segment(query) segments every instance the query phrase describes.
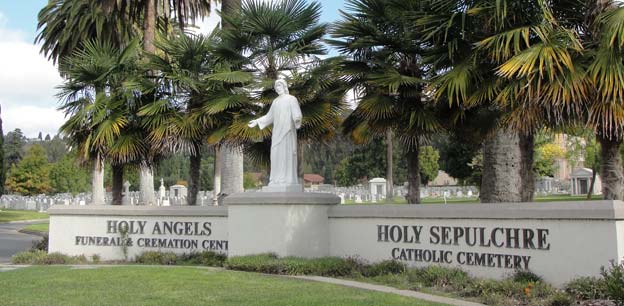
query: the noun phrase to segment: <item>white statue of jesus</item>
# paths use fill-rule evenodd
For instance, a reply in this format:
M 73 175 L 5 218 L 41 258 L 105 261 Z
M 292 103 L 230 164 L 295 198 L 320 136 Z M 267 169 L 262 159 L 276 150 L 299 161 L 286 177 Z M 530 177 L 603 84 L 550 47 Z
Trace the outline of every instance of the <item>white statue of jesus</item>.
M 286 81 L 280 79 L 275 81 L 274 87 L 279 96 L 273 101 L 267 114 L 264 116 L 249 122 L 248 126 L 252 128 L 258 126 L 261 130 L 273 123 L 271 148 L 270 157 L 271 162 L 270 175 L 270 181 L 268 187 L 263 188 L 263 191 L 286 192 L 299 192 L 303 189 L 298 181 L 297 160 L 297 135 L 296 130 L 301 127 L 302 114 L 297 99 L 288 93 L 288 89 Z

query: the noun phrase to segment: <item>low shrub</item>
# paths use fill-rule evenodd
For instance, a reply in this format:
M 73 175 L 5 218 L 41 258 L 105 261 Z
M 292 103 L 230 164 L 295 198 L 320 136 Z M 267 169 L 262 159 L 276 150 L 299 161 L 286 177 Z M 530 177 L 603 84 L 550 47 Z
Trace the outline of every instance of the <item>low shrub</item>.
M 368 277 L 373 277 L 382 275 L 395 274 L 400 274 L 406 271 L 406 265 L 402 263 L 395 260 L 388 260 L 374 263 L 367 267 L 364 267 L 362 274 Z
M 18 253 L 12 256 L 11 260 L 13 264 L 35 264 L 38 262 L 42 262 L 43 258 L 47 256 L 47 252 L 46 251 L 36 250 L 30 250 L 32 251 L 27 251 Z
M 594 277 L 582 277 L 571 281 L 565 285 L 564 290 L 569 294 L 578 300 L 592 300 L 603 299 L 607 297 L 607 289 L 606 282 L 602 279 Z
M 571 296 L 565 292 L 557 291 L 550 296 L 547 301 L 547 305 L 550 306 L 569 306 L 574 304 L 575 303 L 575 299 Z
M 228 258 L 224 266 L 229 269 L 243 271 L 264 273 L 275 274 L 282 274 L 282 268 L 278 264 L 276 255 L 271 253 L 263 254 L 244 256 L 240 256 L 232 257 Z
M 171 252 L 148 251 L 140 254 L 135 257 L 135 262 L 143 264 L 154 265 L 175 265 L 178 257 L 175 253 Z
M 517 282 L 528 283 L 533 283 L 542 282 L 543 280 L 541 277 L 534 273 L 530 271 L 524 270 L 516 270 L 511 277 L 513 281 Z
M 67 264 L 82 263 L 86 262 L 86 258 L 82 255 L 74 257 L 73 257 L 63 254 L 56 252 L 48 254 L 44 257 L 42 262 L 38 262 L 35 264 L 43 264 L 47 265 L 58 264 Z M 83 260 L 82 262 L 80 261 Z
M 84 255 L 76 256 L 70 256 L 63 254 L 57 252 L 48 254 L 47 252 L 39 250 L 33 250 L 29 251 L 23 252 L 16 254 L 12 257 L 12 264 L 24 264 L 41 265 L 64 264 L 76 264 L 87 263 L 88 261 Z
M 205 252 L 192 253 L 180 255 L 177 260 L 176 264 L 197 265 L 209 266 L 218 267 L 222 267 L 227 258 L 227 255 L 211 251 L 203 251 Z
M 273 274 L 334 276 L 334 277 L 350 275 L 358 271 L 360 265 L 357 261 L 335 257 L 328 257 L 312 259 L 308 259 L 296 257 L 289 257 L 279 258 L 274 254 L 258 254 L 260 255 L 241 256 L 228 258 L 225 264 L 226 269 Z
M 430 267 L 410 269 L 409 274 L 411 281 L 418 282 L 425 286 L 443 288 L 449 287 L 459 289 L 468 286 L 473 280 L 466 272 L 458 268 L 450 268 L 439 266 L 428 266 Z
M 96 264 L 100 263 L 101 259 L 101 257 L 97 254 L 93 254 L 91 257 L 91 261 L 95 264 Z
M 624 305 L 624 262 L 621 263 L 611 262 L 611 266 L 608 268 L 601 268 L 601 274 L 606 286 L 607 297 L 615 302 L 619 305 Z

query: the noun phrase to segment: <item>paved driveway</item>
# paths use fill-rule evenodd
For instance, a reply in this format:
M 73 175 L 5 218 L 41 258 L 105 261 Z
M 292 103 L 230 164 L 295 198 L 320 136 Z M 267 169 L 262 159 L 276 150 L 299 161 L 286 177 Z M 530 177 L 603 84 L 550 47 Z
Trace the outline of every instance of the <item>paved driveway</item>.
M 20 233 L 17 231 L 28 225 L 37 223 L 41 223 L 41 221 L 35 221 L 37 222 L 17 223 L 0 223 L 0 263 L 10 263 L 11 259 L 11 256 L 19 252 L 27 250 L 31 248 L 33 241 L 37 241 L 41 239 L 41 237 Z

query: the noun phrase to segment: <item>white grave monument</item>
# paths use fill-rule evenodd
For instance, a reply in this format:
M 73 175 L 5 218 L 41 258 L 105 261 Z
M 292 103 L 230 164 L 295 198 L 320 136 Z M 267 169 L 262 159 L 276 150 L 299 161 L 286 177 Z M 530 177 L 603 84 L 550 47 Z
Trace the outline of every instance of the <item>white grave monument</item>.
M 128 180 L 123 183 L 122 206 L 123 205 L 131 205 L 130 193 L 129 189 L 131 185 Z
M 372 197 L 374 198 L 385 199 L 386 197 L 386 179 L 382 178 L 374 178 L 370 180 L 369 179 L 370 192 Z
M 159 189 L 159 197 L 161 201 L 165 198 L 166 194 L 166 187 L 164 185 L 164 180 L 165 179 L 161 178 L 160 183 L 161 183 Z
M 170 186 L 170 197 L 179 198 L 186 197 L 187 195 L 187 187 L 183 185 L 174 185 Z

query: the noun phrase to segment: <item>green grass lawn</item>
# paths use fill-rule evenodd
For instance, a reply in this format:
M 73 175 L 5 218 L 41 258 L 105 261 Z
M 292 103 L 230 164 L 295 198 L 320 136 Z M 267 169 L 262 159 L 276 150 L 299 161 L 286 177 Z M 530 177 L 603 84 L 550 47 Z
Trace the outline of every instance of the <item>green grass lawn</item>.
M 35 231 L 40 232 L 46 233 L 49 232 L 49 224 L 47 221 L 46 223 L 42 223 L 34 224 L 29 225 L 23 228 L 23 230 Z
M 19 210 L 6 210 L 2 209 L 0 212 L 0 223 L 5 222 L 14 221 L 27 220 L 44 219 L 48 219 L 48 214 L 44 213 L 40 213 L 35 211 Z
M 0 272 L 0 299 L 3 305 L 184 305 L 320 305 L 334 305 L 338 306 L 359 305 L 401 305 L 424 306 L 443 305 L 395 295 L 357 289 L 334 285 L 245 272 L 214 270 L 192 267 L 122 266 L 99 267 L 91 269 L 56 266 L 37 266 L 4 272 Z

